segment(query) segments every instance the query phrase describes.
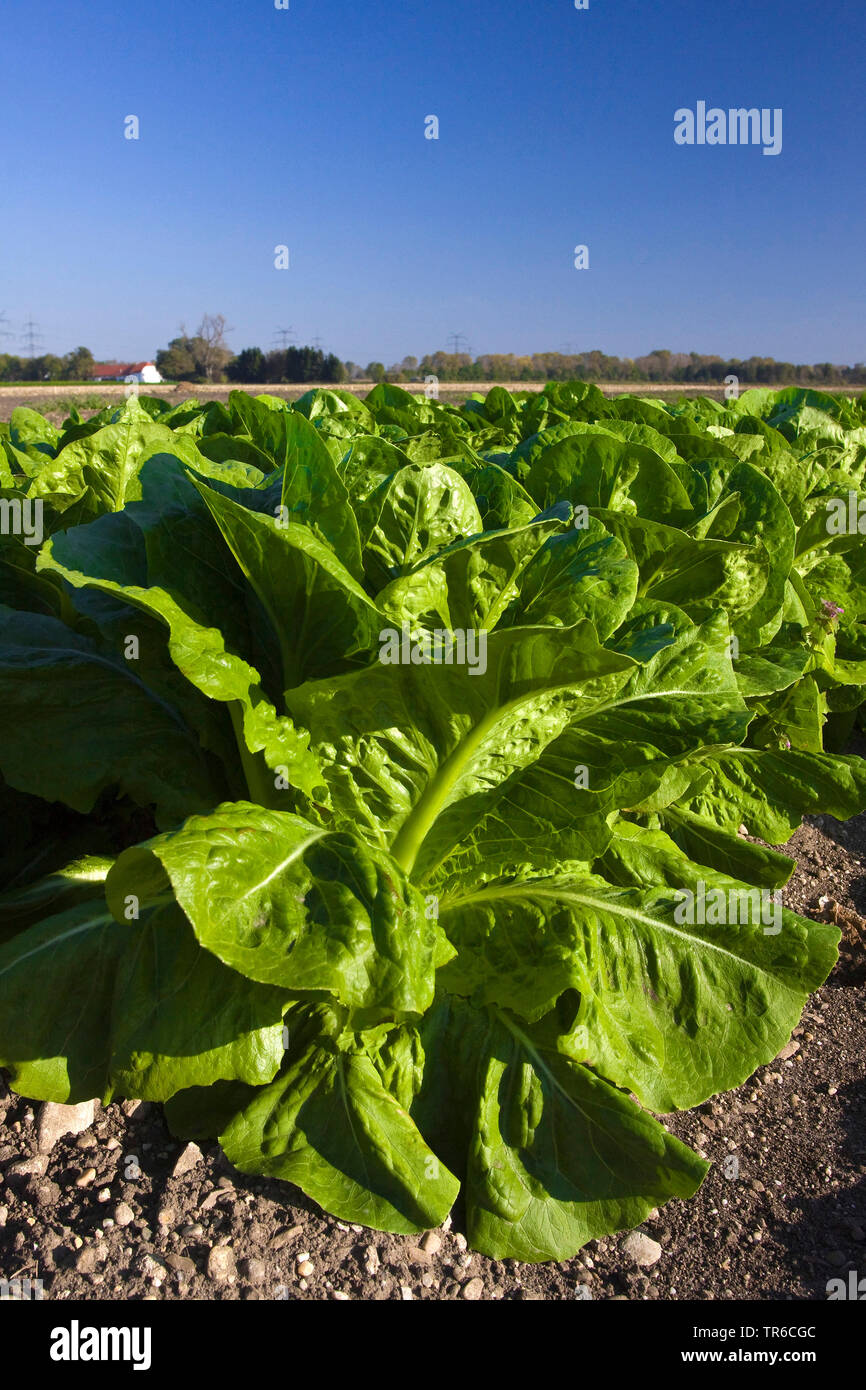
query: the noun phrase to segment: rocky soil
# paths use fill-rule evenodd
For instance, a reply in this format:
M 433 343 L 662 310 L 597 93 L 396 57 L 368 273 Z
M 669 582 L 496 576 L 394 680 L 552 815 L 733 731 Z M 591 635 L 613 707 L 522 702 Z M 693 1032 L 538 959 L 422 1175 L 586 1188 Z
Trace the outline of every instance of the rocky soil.
M 572 1261 L 537 1266 L 487 1259 L 469 1252 L 456 1212 L 453 1223 L 417 1238 L 388 1236 L 326 1217 L 295 1188 L 235 1172 L 215 1146 L 202 1150 L 173 1140 L 157 1106 L 129 1101 L 102 1109 L 35 1106 L 12 1095 L 0 1077 L 0 1279 L 42 1279 L 45 1299 L 317 1300 L 827 1299 L 827 1281 L 855 1269 L 866 1277 L 866 936 L 866 815 L 842 825 L 826 816 L 806 824 L 790 843 L 799 867 L 785 894 L 788 905 L 807 915 L 840 922 L 844 935 L 841 960 L 823 989 L 812 997 L 791 1040 L 777 1059 L 738 1089 L 692 1111 L 667 1118 L 668 1127 L 714 1163 L 702 1190 L 690 1203 L 671 1202 L 637 1232 L 591 1243 Z

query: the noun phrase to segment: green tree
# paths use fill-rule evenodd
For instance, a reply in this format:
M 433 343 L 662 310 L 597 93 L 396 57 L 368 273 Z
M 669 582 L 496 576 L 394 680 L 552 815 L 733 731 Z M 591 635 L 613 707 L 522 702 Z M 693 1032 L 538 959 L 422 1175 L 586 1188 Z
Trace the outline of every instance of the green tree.
M 244 349 L 228 363 L 226 371 L 230 381 L 241 383 L 262 383 L 266 381 L 265 368 L 265 355 L 259 347 L 249 347 Z
M 63 364 L 60 358 L 52 354 L 44 354 L 39 357 L 30 358 L 30 371 L 34 380 L 60 380 Z
M 89 380 L 93 378 L 94 360 L 92 352 L 86 347 L 80 346 L 73 351 L 66 354 L 64 358 L 61 373 L 62 378 L 68 380 Z
M 155 365 L 163 377 L 169 380 L 194 380 L 199 378 L 194 352 L 194 341 L 183 334 L 170 341 L 167 349 L 162 349 L 157 352 Z
M 340 359 L 332 352 L 325 356 L 322 366 L 322 381 L 333 384 L 337 384 L 346 380 L 347 374 L 346 367 Z
M 19 381 L 27 378 L 21 358 L 15 355 L 3 354 L 0 358 L 0 380 L 7 381 Z

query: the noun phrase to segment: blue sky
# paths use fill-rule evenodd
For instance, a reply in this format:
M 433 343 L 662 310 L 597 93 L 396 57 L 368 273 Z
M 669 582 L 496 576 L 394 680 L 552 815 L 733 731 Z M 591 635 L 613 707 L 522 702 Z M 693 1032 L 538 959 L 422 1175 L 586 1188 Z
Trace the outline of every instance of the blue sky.
M 866 7 L 854 0 L 794 5 L 790 0 L 730 0 L 716 7 L 689 0 L 592 0 L 584 12 L 570 0 L 292 0 L 286 12 L 267 0 L 152 0 L 140 7 L 99 0 L 4 0 L 0 98 L 0 304 L 15 331 L 32 314 L 51 352 L 86 344 L 100 357 L 145 358 L 206 312 L 226 314 L 232 347 L 271 346 L 280 326 L 363 364 L 446 347 L 449 333 L 464 332 L 474 352 L 600 348 L 625 357 L 658 348 L 850 363 L 866 358 L 863 53 L 866 49 Z M 703 101 L 721 107 L 783 108 L 783 153 L 769 158 L 757 147 L 679 147 L 673 142 L 674 111 Z M 590 269 L 574 270 L 573 247 L 589 245 Z M 290 270 L 273 269 L 277 244 L 290 247 Z M 140 140 L 124 140 L 124 117 L 140 119 Z M 424 139 L 424 118 L 439 116 L 440 140 Z M 21 350 L 18 337 L 0 340 L 0 349 Z

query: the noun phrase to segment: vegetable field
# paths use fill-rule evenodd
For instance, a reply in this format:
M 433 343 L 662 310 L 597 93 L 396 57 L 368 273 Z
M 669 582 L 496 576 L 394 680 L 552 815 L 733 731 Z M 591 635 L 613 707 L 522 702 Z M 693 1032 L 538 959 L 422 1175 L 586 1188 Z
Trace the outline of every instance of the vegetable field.
M 668 404 L 568 383 L 525 397 L 497 388 L 455 407 L 380 385 L 365 398 L 319 389 L 293 403 L 233 391 L 227 405 L 139 398 L 57 427 L 23 407 L 0 430 L 0 815 L 0 1060 L 21 1096 L 61 1102 L 126 1097 L 162 1102 L 176 1135 L 216 1139 L 237 1169 L 292 1182 L 340 1220 L 400 1233 L 438 1227 L 458 1201 L 471 1247 L 496 1259 L 559 1260 L 700 1187 L 708 1165 L 656 1118 L 735 1087 L 776 1056 L 837 958 L 838 929 L 783 909 L 778 896 L 795 864 L 778 850 L 808 813 L 848 818 L 866 807 L 866 764 L 844 751 L 860 721 L 866 678 L 866 587 L 860 514 L 866 464 L 866 405 L 798 388 Z

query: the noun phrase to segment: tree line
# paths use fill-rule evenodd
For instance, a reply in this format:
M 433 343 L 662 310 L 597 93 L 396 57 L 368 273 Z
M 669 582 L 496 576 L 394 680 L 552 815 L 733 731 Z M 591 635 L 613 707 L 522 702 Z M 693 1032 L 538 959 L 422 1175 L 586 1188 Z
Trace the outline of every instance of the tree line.
M 85 381 L 93 378 L 94 356 L 87 347 L 79 347 L 61 357 L 53 354 L 44 354 L 38 357 L 22 357 L 12 354 L 0 353 L 0 381 L 10 382 L 19 381 Z
M 314 383 L 337 384 L 348 381 L 411 383 L 434 377 L 441 382 L 533 382 L 549 380 L 579 380 L 635 384 L 652 383 L 717 386 L 733 375 L 742 383 L 771 386 L 796 384 L 835 389 L 866 385 L 866 365 L 800 364 L 757 356 L 742 359 L 658 349 L 637 358 L 620 358 L 597 350 L 573 353 L 547 352 L 528 355 L 447 353 L 441 350 L 420 358 L 408 356 L 390 366 L 373 360 L 364 367 L 312 346 L 293 346 L 267 351 L 254 345 L 234 354 L 226 343 L 227 325 L 222 315 L 206 316 L 192 335 L 184 329 L 155 355 L 155 364 L 165 380 L 195 383 L 282 384 Z M 0 381 L 89 380 L 94 376 L 94 357 L 84 346 L 62 356 L 21 357 L 0 352 Z
M 507 382 L 575 379 L 600 382 L 647 383 L 670 383 L 715 386 L 724 383 L 726 377 L 734 376 L 742 383 L 771 386 L 786 384 L 838 387 L 866 385 L 866 365 L 806 364 L 796 364 L 767 357 L 731 358 L 695 353 L 680 353 L 661 348 L 641 357 L 623 359 L 597 350 L 577 353 L 548 352 L 521 356 L 510 354 L 484 354 L 474 358 L 466 354 L 451 354 L 440 351 L 423 357 L 409 377 L 405 361 L 384 373 L 383 379 L 397 381 L 432 375 L 443 381 L 474 381 Z

